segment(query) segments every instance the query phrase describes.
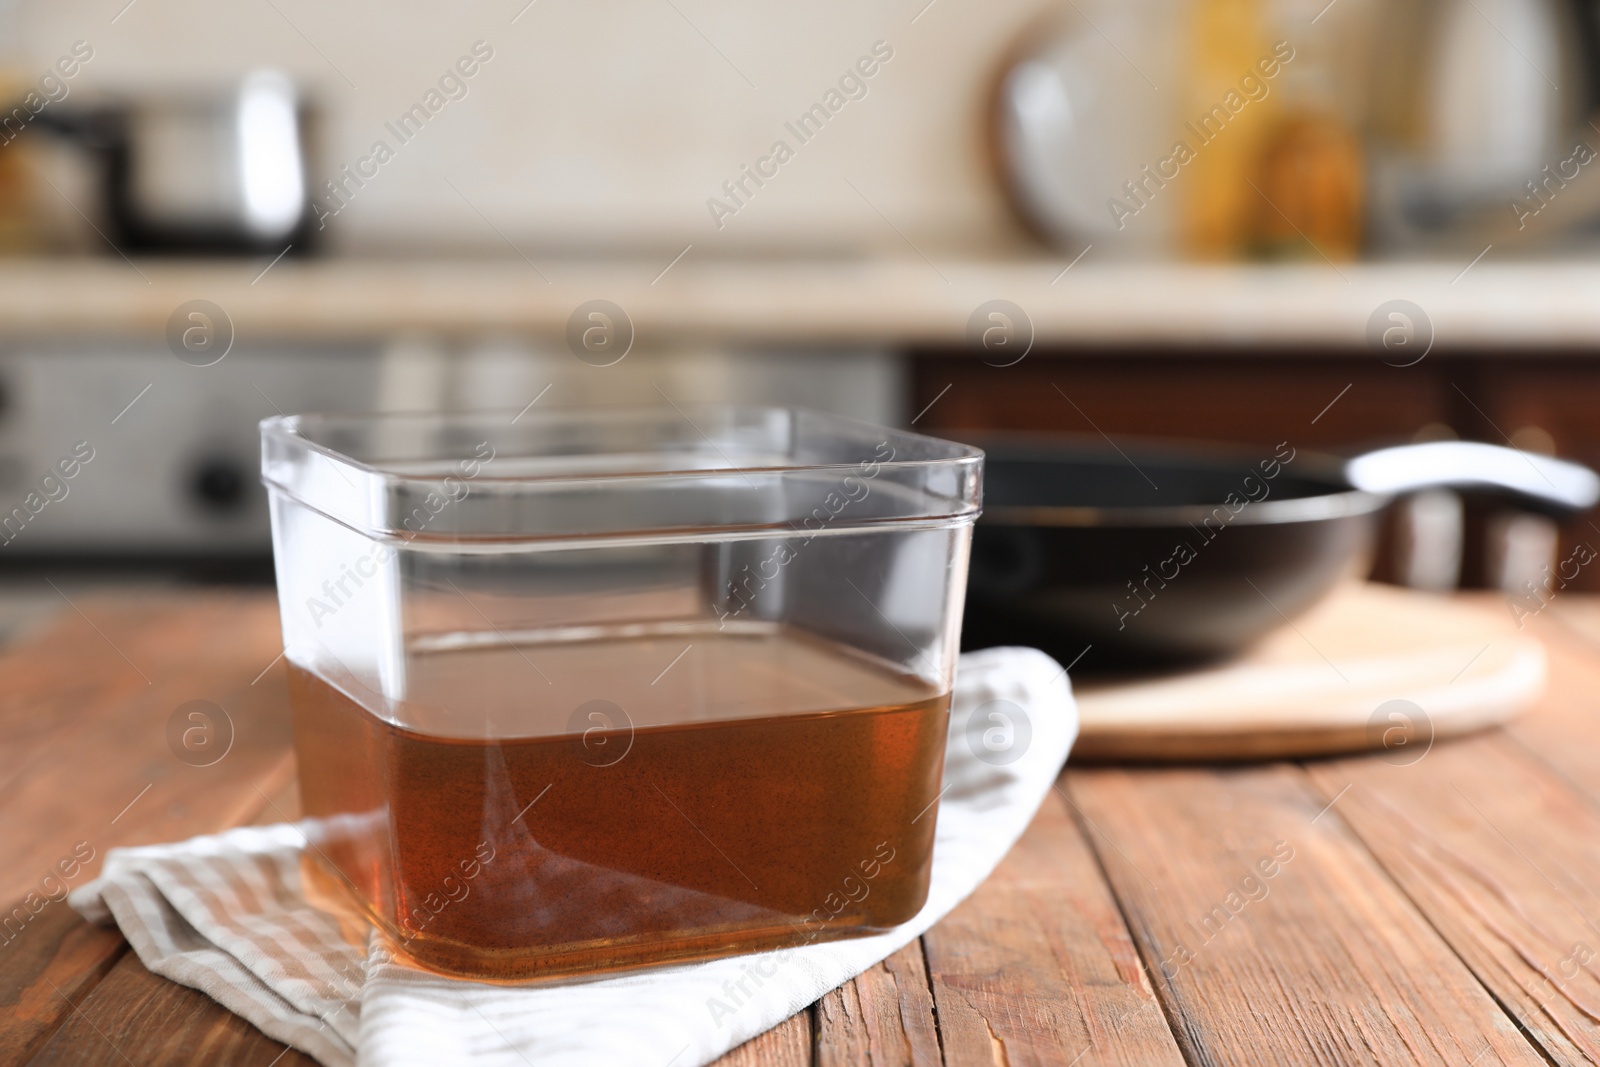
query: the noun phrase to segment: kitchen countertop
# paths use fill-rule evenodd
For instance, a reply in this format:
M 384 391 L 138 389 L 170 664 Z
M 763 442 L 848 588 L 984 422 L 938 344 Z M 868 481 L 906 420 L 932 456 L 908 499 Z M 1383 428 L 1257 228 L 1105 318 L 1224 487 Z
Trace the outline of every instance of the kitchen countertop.
M 1564 593 L 1527 624 L 1550 652 L 1550 693 L 1524 718 L 1466 739 L 1368 757 L 1230 766 L 1069 768 L 1014 851 L 972 897 L 911 946 L 725 1058 L 723 1064 L 1348 1063 L 1530 1064 L 1600 1062 L 1600 928 L 1592 922 L 1600 867 L 1600 601 Z M 104 850 L 272 820 L 297 806 L 275 604 L 268 590 L 76 595 L 52 623 L 0 651 L 0 900 L 19 900 L 79 841 Z M 197 993 L 149 974 L 115 931 L 87 925 L 63 904 L 50 903 L 0 950 L 0 1059 L 7 1063 L 310 1064 Z M 189 767 L 167 750 L 166 727 L 173 708 L 194 698 L 218 701 L 236 724 L 232 750 L 214 767 Z
M 379 339 L 410 331 L 469 336 L 520 331 L 559 339 L 578 304 L 602 297 L 626 310 L 642 344 L 705 340 L 766 344 L 961 343 L 975 308 L 1000 297 L 1024 309 L 1040 344 L 1363 348 L 1375 309 L 1393 299 L 1411 300 L 1425 311 L 1439 345 L 1466 352 L 1513 348 L 1583 348 L 1600 341 L 1600 263 L 1500 261 L 1492 248 L 1479 260 L 1357 265 L 1216 266 L 1098 262 L 1092 249 L 1081 259 L 983 260 L 938 254 L 838 260 L 701 258 L 691 245 L 683 254 L 624 260 L 430 258 L 212 261 L 92 259 L 0 260 L 0 336 L 53 341 L 103 336 L 161 343 L 174 310 L 189 300 L 206 299 L 225 309 L 240 341 Z

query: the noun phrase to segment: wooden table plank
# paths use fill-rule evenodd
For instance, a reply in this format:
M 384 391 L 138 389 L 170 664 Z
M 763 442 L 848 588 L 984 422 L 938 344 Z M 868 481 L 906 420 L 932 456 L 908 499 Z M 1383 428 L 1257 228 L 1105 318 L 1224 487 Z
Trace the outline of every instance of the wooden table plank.
M 1503 732 L 1437 745 L 1415 765 L 1395 766 L 1373 759 L 1333 761 L 1308 768 L 1328 799 L 1341 795 L 1337 810 L 1473 972 L 1556 1064 L 1600 1063 L 1600 935 L 1591 916 L 1600 917 L 1600 852 L 1600 811 Z
M 131 952 L 117 963 L 116 979 L 137 989 L 147 1012 L 158 1018 L 182 1019 L 181 1033 L 175 1035 L 175 1049 L 189 1049 L 195 1040 L 209 1041 L 204 1035 L 226 1034 L 229 1063 L 273 1063 L 276 1056 L 276 1067 L 315 1067 L 316 1061 L 294 1050 L 284 1053 L 284 1045 L 250 1025 L 240 1032 L 229 1022 L 237 1018 L 219 1003 L 182 985 L 153 976 Z M 122 1029 L 139 1021 L 103 1011 L 97 1000 L 84 1007 L 85 1025 L 64 1028 L 50 1045 L 50 1053 L 64 1062 L 91 1062 L 108 1042 L 123 1043 Z M 292 777 L 262 799 L 258 797 L 259 811 L 247 823 L 261 826 L 299 817 L 298 784 Z M 125 948 L 126 944 L 116 931 L 89 926 L 78 919 L 80 928 L 95 930 Z M 180 1057 L 172 1062 L 191 1062 Z
M 85 615 L 67 614 L 42 651 L 34 647 L 0 659 L 0 692 L 18 693 L 0 714 L 0 728 L 9 737 L 19 718 L 38 721 L 24 730 L 23 755 L 0 800 L 0 901 L 23 896 L 81 841 L 96 855 L 82 873 L 92 875 L 108 847 L 177 839 L 234 825 L 260 802 L 253 786 L 268 781 L 275 787 L 289 771 L 290 733 L 281 670 L 249 685 L 280 650 L 275 603 L 267 593 L 227 593 L 159 599 L 141 609 L 118 600 L 77 600 Z M 228 755 L 212 767 L 195 767 L 182 762 L 167 745 L 168 721 L 179 706 L 194 699 L 220 703 L 232 719 L 234 738 Z M 59 690 L 71 697 L 71 706 L 46 695 Z
M 278 1067 L 316 1067 L 316 1061 L 275 1041 L 204 994 L 153 975 L 131 953 L 119 962 L 60 1028 L 28 1067 L 112 1061 L 118 1051 L 140 1067 L 210 1063 L 274 1065 Z M 809 1067 L 812 1063 L 812 1014 L 809 1008 L 716 1060 L 716 1067 Z M 852 1063 L 879 1062 L 853 1058 Z M 150 1035 L 153 1026 L 160 1037 Z
M 767 1031 L 748 1041 L 714 1062 L 716 1067 L 811 1067 L 813 1051 L 813 1010 L 807 1008 Z
M 935 1067 L 943 1062 L 922 942 L 918 939 L 853 980 L 828 993 L 816 1005 L 816 1062 L 819 1067 L 842 1067 L 865 1063 L 877 1067 Z
M 1549 656 L 1549 690 L 1540 704 L 1507 728 L 1391 758 L 1329 761 L 1307 767 L 1327 798 L 1344 793 L 1337 810 L 1479 978 L 1555 1063 L 1600 1063 L 1600 828 L 1599 783 L 1587 773 L 1600 745 L 1600 675 L 1593 649 L 1549 619 L 1533 620 Z
M 1572 786 L 1600 803 L 1600 598 L 1567 595 L 1557 598 L 1548 609 L 1527 621 L 1527 627 L 1541 639 L 1550 655 L 1551 676 L 1549 692 L 1536 713 L 1507 723 L 1506 730 L 1563 775 Z
M 0 655 L 0 729 L 30 751 L 0 797 L 0 884 L 22 903 L 27 921 L 15 922 L 0 950 L 0 986 L 19 1008 L 0 1013 L 0 1050 L 32 1049 L 72 1013 L 68 998 L 81 999 L 115 966 L 131 967 L 120 935 L 89 926 L 58 901 L 39 907 L 40 896 L 57 886 L 61 861 L 69 862 L 72 886 L 92 878 L 109 847 L 182 838 L 247 822 L 293 775 L 282 667 L 252 683 L 278 652 L 275 604 L 269 593 L 220 593 L 148 598 L 75 598 L 77 610 L 65 612 L 39 645 L 30 641 Z M 191 699 L 211 699 L 225 707 L 235 728 L 232 749 L 213 767 L 195 767 L 180 761 L 167 744 L 167 721 L 175 708 Z M 92 850 L 92 859 L 70 868 L 76 845 Z
M 1600 596 L 1568 594 L 1553 600 L 1546 611 L 1534 616 L 1535 621 L 1541 620 L 1557 623 L 1582 640 L 1590 647 L 1600 653 Z
M 1297 766 L 1280 764 L 1243 769 L 1073 770 L 1066 780 L 1092 831 L 1091 839 L 1122 904 L 1188 1060 L 1194 1063 L 1264 1064 L 1397 1062 L 1439 1064 L 1493 1063 L 1538 1065 L 1544 1061 L 1456 955 L 1385 875 Z
M 1000 1064 L 1179 1064 L 1183 1061 L 1127 927 L 1063 793 L 1052 791 L 1021 840 L 973 895 L 923 937 L 947 1064 Z
M 85 650 L 100 639 L 87 619 L 69 611 L 32 638 L 0 650 L 0 728 L 7 742 L 0 749 L 0 815 L 11 806 L 10 787 L 15 778 L 49 749 L 73 723 L 92 722 L 99 708 L 118 705 L 148 687 L 143 677 L 120 661 L 109 671 Z M 0 899 L 8 899 L 26 889 L 27 876 L 16 870 L 0 870 Z
M 226 1011 L 201 992 L 178 985 L 148 971 L 130 952 L 91 990 L 80 999 L 65 1022 L 31 1062 L 29 1067 L 50 1067 L 57 1064 L 124 1063 L 147 1067 L 164 1065 L 227 1064 L 231 1067 L 314 1067 L 316 1062 L 270 1039 L 245 1020 Z
M 9 1064 L 24 1063 L 50 1038 L 70 1009 L 69 1005 L 92 989 L 127 951 L 127 944 L 116 930 L 87 923 L 63 903 L 50 903 L 15 940 L 0 948 L 0 1062 Z

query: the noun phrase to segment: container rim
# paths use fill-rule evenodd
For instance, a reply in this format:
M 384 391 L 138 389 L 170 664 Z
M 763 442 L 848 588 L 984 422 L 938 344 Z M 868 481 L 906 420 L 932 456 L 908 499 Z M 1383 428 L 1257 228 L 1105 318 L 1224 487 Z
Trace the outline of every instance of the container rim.
M 676 405 L 561 409 L 529 416 L 527 411 L 332 413 L 272 417 L 261 421 L 261 481 L 271 492 L 370 538 L 395 539 L 422 551 L 537 551 L 583 544 L 768 537 L 805 530 L 808 536 L 860 530 L 972 524 L 981 512 L 982 450 L 978 447 L 801 408 L 747 405 L 695 405 L 687 411 Z M 845 515 L 845 509 L 872 493 L 879 502 Z M 604 501 L 606 497 L 639 501 L 632 511 Z
M 750 415 L 781 413 L 792 419 L 799 415 L 842 428 L 873 431 L 892 441 L 914 444 L 941 454 L 873 461 L 882 469 L 903 470 L 980 461 L 985 453 L 980 447 L 861 420 L 800 407 L 759 405 L 693 405 L 686 410 L 673 403 L 669 408 L 655 405 L 574 407 L 528 415 L 529 425 L 663 422 L 674 416 L 692 427 L 714 451 L 721 452 L 687 412 L 714 412 Z M 436 484 L 439 475 L 392 469 L 384 463 L 360 460 L 325 444 L 309 434 L 313 428 L 358 427 L 380 424 L 399 425 L 409 420 L 452 421 L 468 425 L 503 418 L 513 426 L 528 413 L 507 408 L 464 411 L 330 412 L 270 416 L 259 421 L 260 435 L 302 447 L 334 463 L 383 479 L 387 484 Z M 575 484 L 597 481 L 653 480 L 693 476 L 697 478 L 854 470 L 864 461 L 813 463 L 763 463 L 736 466 L 730 461 L 728 466 L 661 468 L 645 470 L 592 470 L 506 475 L 483 472 L 474 477 L 475 482 L 508 485 L 523 483 L 545 485 Z

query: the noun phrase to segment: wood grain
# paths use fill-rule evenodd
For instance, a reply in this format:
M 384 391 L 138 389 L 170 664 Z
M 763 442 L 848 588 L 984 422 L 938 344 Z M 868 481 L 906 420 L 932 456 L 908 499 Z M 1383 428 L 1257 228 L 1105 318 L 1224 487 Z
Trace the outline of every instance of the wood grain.
M 1537 754 L 1575 788 L 1600 804 L 1600 600 L 1562 595 L 1545 611 L 1529 620 L 1527 628 L 1539 637 L 1551 655 L 1551 685 L 1538 713 L 1510 723 L 1506 731 Z
M 82 598 L 41 636 L 0 655 L 0 729 L 21 741 L 3 750 L 11 759 L 23 748 L 22 765 L 0 797 L 0 882 L 14 898 L 48 888 L 43 881 L 81 840 L 95 855 L 69 882 L 78 886 L 94 874 L 109 847 L 193 836 L 247 822 L 292 780 L 292 766 L 281 665 L 251 684 L 278 652 L 276 615 L 270 593 L 220 593 L 146 598 Z M 0 1053 L 32 1049 L 73 1013 L 69 1002 L 90 992 L 108 969 L 138 967 L 118 933 L 85 924 L 62 903 L 50 903 L 0 947 L 0 989 L 10 1010 L 0 1013 Z M 211 699 L 226 709 L 234 727 L 233 748 L 213 767 L 192 767 L 180 761 L 167 746 L 167 720 L 177 706 L 190 699 Z M 159 1012 L 162 993 L 186 1004 L 195 996 L 217 1013 L 228 1014 L 208 999 L 166 981 L 153 981 L 142 995 Z M 207 1010 L 189 1005 L 186 1018 Z
M 922 943 L 916 940 L 853 980 L 824 995 L 816 1004 L 816 1064 L 821 1067 L 870 1064 L 874 1067 L 936 1067 L 942 1060 Z
M 1133 941 L 1090 848 L 1086 844 L 1062 793 L 1052 791 L 1022 839 L 974 894 L 924 936 L 946 1063 L 953 1065 L 982 1064 L 1182 1064 L 1182 1058 L 1167 1025 Z
M 746 1042 L 715 1061 L 715 1067 L 808 1067 L 812 1062 L 812 1008 L 807 1008 L 769 1030 Z
M 86 922 L 64 903 L 50 903 L 15 939 L 0 947 L 0 1062 L 11 1064 L 26 1062 L 60 1025 L 71 999 L 79 998 L 95 986 L 128 949 L 118 931 Z
M 720 1065 L 970 1064 L 1471 1062 L 1515 1064 L 1600 1062 L 1600 812 L 1600 608 L 1573 597 L 1528 623 L 1550 649 L 1550 695 L 1510 727 L 1435 746 L 1409 767 L 1370 758 L 1232 769 L 1073 769 L 995 874 L 922 939 L 721 1060 Z M 95 625 L 65 615 L 55 631 L 59 643 L 101 641 L 95 654 L 27 644 L 0 658 L 1 730 L 15 729 L 28 750 L 14 787 L 1 786 L 0 853 L 0 877 L 56 858 L 47 847 L 78 831 L 73 797 L 125 805 L 164 756 L 170 764 L 141 798 L 94 845 L 175 838 L 247 822 L 272 823 L 299 813 L 278 667 L 248 685 L 278 650 L 270 596 L 223 595 L 140 610 L 112 602 L 79 602 Z M 0 1062 L 310 1064 L 196 992 L 149 974 L 112 931 L 90 926 L 52 903 L 0 952 Z M 236 720 L 236 748 L 215 768 L 186 767 L 165 748 L 165 717 L 183 693 L 221 702 Z M 1292 853 L 1269 880 L 1257 872 L 1279 842 Z M 153 676 L 149 686 L 111 650 L 112 641 Z M 51 709 L 51 723 L 28 720 L 27 700 Z M 183 675 L 183 664 L 204 657 L 205 673 Z
M 1507 735 L 1496 731 L 1478 738 L 1436 745 L 1416 763 L 1397 767 L 1378 760 L 1343 760 L 1313 765 L 1308 769 L 1328 800 L 1341 794 L 1337 814 L 1351 826 L 1456 953 L 1556 1064 L 1600 1063 L 1600 936 L 1591 917 L 1600 915 L 1600 811 Z
M 75 723 L 93 720 L 97 710 L 127 700 L 148 684 L 135 670 L 122 663 L 85 667 L 85 648 L 101 641 L 89 620 L 68 609 L 30 638 L 0 650 L 0 675 L 6 682 L 0 689 L 0 725 L 7 742 L 0 750 L 0 819 L 10 806 L 11 783 Z M 0 898 L 9 898 L 22 888 L 15 881 L 19 871 L 0 871 Z M 102 643 L 104 652 L 113 651 Z
M 1067 777 L 1187 1058 L 1194 1063 L 1283 1064 L 1394 1062 L 1459 1065 L 1476 1062 L 1535 1065 L 1545 1062 L 1459 959 L 1378 866 L 1298 768 L 1284 764 L 1237 770 L 1079 770 Z
M 247 1024 L 241 1032 L 233 1024 L 240 1021 L 221 1004 L 196 991 L 150 974 L 131 953 L 117 964 L 118 969 L 139 972 L 131 976 L 119 973 L 119 979 L 137 985 L 144 1011 L 157 1018 L 182 1018 L 184 1031 L 179 1044 L 171 1053 L 171 1062 L 189 1063 L 186 1041 L 191 1034 L 227 1034 L 228 1063 L 276 1063 L 277 1067 L 307 1067 L 316 1061 L 293 1050 L 285 1054 L 283 1044 Z M 90 1014 L 87 1019 L 95 1025 L 61 1034 L 51 1052 L 71 1063 L 73 1054 L 93 1060 L 95 1051 L 105 1047 L 96 1037 L 123 1044 L 120 1028 L 128 1021 L 118 1016 L 103 1018 Z M 291 776 L 269 794 L 258 797 L 259 811 L 248 822 L 259 826 L 296 819 L 299 814 L 298 782 Z M 78 919 L 79 928 L 97 932 L 101 938 L 120 949 L 127 949 L 117 931 L 92 927 Z M 58 1017 L 64 1005 L 59 997 L 49 1004 Z M 110 966 L 110 962 L 91 978 L 97 980 Z M 0 1026 L 0 1042 L 4 1041 L 6 1030 Z M 75 994 L 63 985 L 63 990 L 69 997 Z M 50 1026 L 51 1030 L 61 1021 L 57 1017 Z M 35 998 L 44 994 L 34 990 Z
M 315 1061 L 267 1037 L 242 1018 L 224 1010 L 204 994 L 152 974 L 130 953 L 118 962 L 100 983 L 78 1001 L 61 1027 L 30 1063 L 30 1067 L 84 1063 L 133 1064 L 143 1067 L 171 1064 L 227 1064 L 233 1067 L 315 1067 Z
M 1372 721 L 1374 710 L 1390 699 L 1403 698 L 1428 708 L 1431 736 L 1441 738 L 1473 732 L 1521 713 L 1536 700 L 1545 687 L 1545 654 L 1538 640 L 1518 629 L 1504 608 L 1365 582 L 1350 582 L 1289 627 L 1275 632 L 1234 662 L 1164 676 L 1077 687 L 1082 727 L 1073 760 L 1142 760 L 1176 762 L 1299 757 L 1388 747 L 1394 735 Z
M 1585 598 L 1563 597 L 1526 626 L 1546 644 L 1551 684 L 1540 704 L 1507 727 L 1474 739 L 1436 745 L 1417 761 L 1347 760 L 1309 766 L 1325 796 L 1350 786 L 1337 809 L 1478 977 L 1555 1063 L 1600 1063 L 1600 932 L 1593 917 L 1600 912 L 1600 864 L 1593 844 L 1600 839 L 1600 672 L 1600 611 Z M 1502 597 L 1487 594 L 1477 599 L 1499 608 Z
M 16 694 L 0 714 L 0 731 L 22 730 L 20 764 L 0 796 L 0 841 L 4 841 L 4 863 L 0 865 L 0 899 L 13 899 L 31 890 L 77 842 L 86 841 L 96 854 L 84 875 L 92 875 L 108 847 L 172 840 L 237 824 L 260 803 L 255 785 L 281 783 L 289 770 L 290 736 L 281 674 L 250 684 L 280 651 L 277 616 L 270 593 L 203 593 L 171 598 L 84 600 L 41 640 L 44 648 L 32 646 L 0 659 L 0 691 Z M 234 739 L 227 756 L 211 767 L 195 767 L 181 762 L 167 744 L 168 721 L 178 707 L 192 699 L 219 703 L 233 721 Z M 18 719 L 39 721 L 19 727 Z
M 1547 621 L 1557 623 L 1585 643 L 1596 652 L 1600 652 L 1600 598 L 1580 596 L 1561 598 L 1552 602 Z

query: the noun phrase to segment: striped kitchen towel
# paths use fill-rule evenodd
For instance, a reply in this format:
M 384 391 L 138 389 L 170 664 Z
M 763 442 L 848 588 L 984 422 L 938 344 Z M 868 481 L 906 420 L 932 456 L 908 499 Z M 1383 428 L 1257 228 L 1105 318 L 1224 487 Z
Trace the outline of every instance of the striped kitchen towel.
M 959 662 L 935 841 L 931 887 L 926 905 L 912 921 L 883 934 L 558 985 L 516 986 L 447 978 L 407 965 L 382 935 L 340 909 L 309 899 L 299 871 L 305 837 L 292 825 L 243 828 L 175 844 L 110 850 L 101 877 L 73 892 L 69 902 L 91 920 L 116 923 L 149 970 L 204 992 L 272 1036 L 331 1067 L 478 1062 L 496 1067 L 540 1065 L 702 1065 L 787 1018 L 919 936 L 966 897 L 990 873 L 1027 826 L 1058 773 L 1077 734 L 1077 716 L 1064 670 L 1039 651 L 1011 648 L 968 653 Z

